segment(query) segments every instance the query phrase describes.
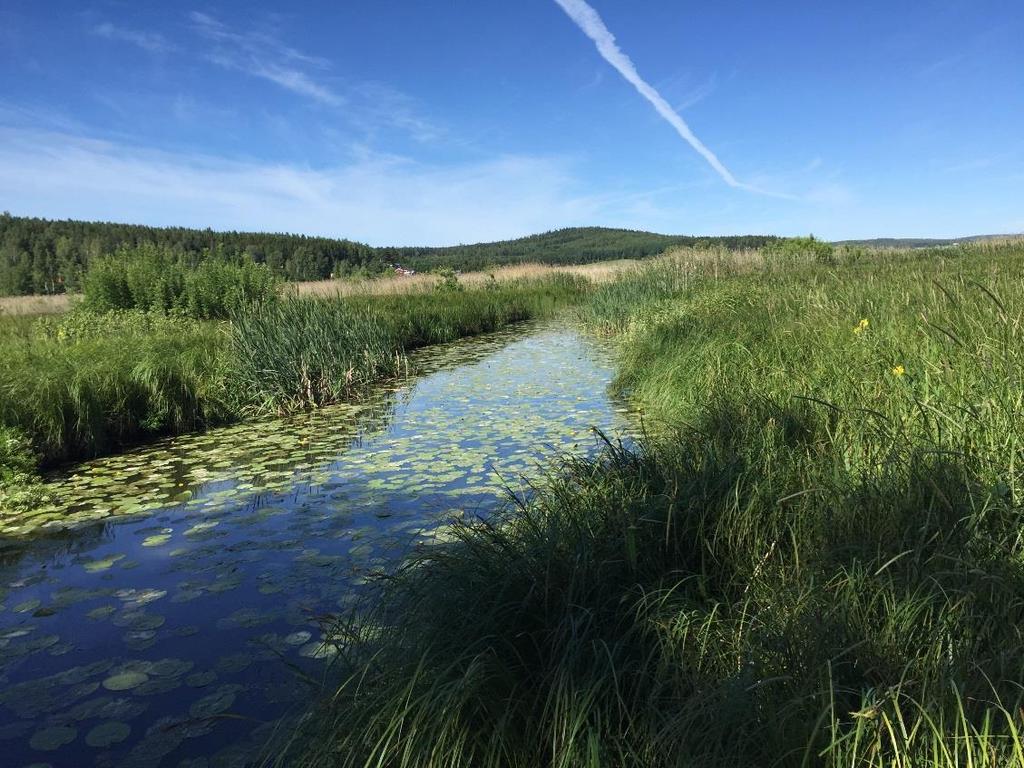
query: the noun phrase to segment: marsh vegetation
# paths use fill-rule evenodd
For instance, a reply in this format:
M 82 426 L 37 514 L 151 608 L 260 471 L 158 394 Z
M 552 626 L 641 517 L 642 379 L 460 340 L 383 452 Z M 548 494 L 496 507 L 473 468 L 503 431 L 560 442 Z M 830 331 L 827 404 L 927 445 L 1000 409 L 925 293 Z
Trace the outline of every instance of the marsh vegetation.
M 597 459 L 567 458 L 533 493 L 498 516 L 455 524 L 451 544 L 414 557 L 357 625 L 388 627 L 368 638 L 350 630 L 346 671 L 287 760 L 309 765 L 461 766 L 610 765 L 679 766 L 1004 766 L 1021 764 L 1024 603 L 1022 473 L 1024 250 L 1020 243 L 880 254 L 803 242 L 741 258 L 682 252 L 594 292 L 581 313 L 590 326 L 612 337 L 619 351 L 617 386 L 644 410 L 648 435 L 633 449 L 612 441 Z
M 909 251 L 838 247 L 803 237 L 752 249 L 685 247 L 635 265 L 621 264 L 603 280 L 561 272 L 469 281 L 453 272 L 402 293 L 284 289 L 264 267 L 210 262 L 203 274 L 100 261 L 79 308 L 56 318 L 4 318 L 0 461 L 12 504 L 2 520 L 4 538 L 41 560 L 27 534 L 60 526 L 61 510 L 81 532 L 105 519 L 105 544 L 75 544 L 74 564 L 116 580 L 118 588 L 204 599 L 232 642 L 264 642 L 260 664 L 300 651 L 306 683 L 290 700 L 314 701 L 307 717 L 261 735 L 280 764 L 366 766 L 968 766 L 993 768 L 1024 763 L 1024 505 L 1024 373 L 1024 244 L 1013 240 Z M 166 631 L 133 590 L 107 613 L 125 627 L 126 652 L 115 659 L 78 659 L 114 686 L 152 683 L 158 650 L 185 619 L 170 611 Z M 57 612 L 100 611 L 117 593 L 92 584 L 71 609 L 45 593 L 59 584 L 52 575 L 40 585 L 16 582 L 18 612 L 1 639 L 0 658 L 46 653 L 64 642 L 16 632 Z M 404 384 L 407 369 L 422 370 L 419 348 L 458 349 L 467 337 L 569 312 L 583 334 L 537 330 L 439 378 Z M 66 750 L 75 725 L 61 706 L 62 679 L 26 683 L 10 701 L 28 696 L 25 738 Z M 184 735 L 168 741 L 153 723 L 124 742 L 125 755 L 190 754 L 195 723 L 161 710 Z M 123 450 L 125 445 L 229 422 L 240 425 L 85 464 L 54 482 L 39 484 L 38 467 Z M 234 713 L 250 683 L 231 677 L 231 659 L 202 669 L 226 677 L 197 712 Z M 127 532 L 170 560 L 133 557 Z M 227 612 L 221 594 L 241 588 L 244 601 Z M 253 735 L 225 727 L 222 736 L 250 744 Z M 634 406 L 630 430 L 616 412 Z M 581 439 L 590 424 L 607 438 Z

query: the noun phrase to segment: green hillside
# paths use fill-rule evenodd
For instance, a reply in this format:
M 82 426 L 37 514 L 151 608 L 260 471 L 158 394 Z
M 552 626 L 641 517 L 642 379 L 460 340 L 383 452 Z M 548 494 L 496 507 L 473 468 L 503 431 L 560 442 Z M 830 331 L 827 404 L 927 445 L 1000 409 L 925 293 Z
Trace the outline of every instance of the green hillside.
M 732 248 L 757 247 L 774 238 L 759 236 L 700 238 L 596 227 L 564 229 L 512 240 L 446 247 L 374 247 L 349 240 L 276 233 L 221 232 L 176 227 L 164 228 L 111 223 L 19 217 L 0 213 L 0 295 L 43 294 L 78 290 L 89 261 L 124 247 L 154 244 L 192 266 L 212 254 L 231 260 L 248 260 L 269 265 L 275 273 L 288 280 L 317 280 L 335 276 L 380 274 L 394 263 L 420 271 L 437 268 L 473 269 L 529 261 L 562 264 L 651 256 L 675 245 L 715 243 Z
M 899 248 L 903 249 L 943 247 L 952 246 L 959 244 L 1020 236 L 1018 235 L 976 235 L 953 239 L 919 238 L 881 238 L 835 241 L 835 245 L 844 245 L 860 247 L 881 248 Z

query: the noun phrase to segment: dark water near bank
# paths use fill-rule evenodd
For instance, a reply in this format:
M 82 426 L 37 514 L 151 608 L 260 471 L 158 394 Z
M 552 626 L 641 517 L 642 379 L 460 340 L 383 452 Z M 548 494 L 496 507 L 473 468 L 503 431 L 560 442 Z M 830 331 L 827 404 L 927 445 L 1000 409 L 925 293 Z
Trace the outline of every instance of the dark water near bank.
M 485 515 L 503 501 L 503 483 L 519 489 L 522 475 L 559 452 L 589 453 L 598 448 L 591 426 L 615 436 L 629 430 L 625 409 L 605 394 L 613 370 L 602 350 L 569 330 L 532 326 L 425 351 L 414 360 L 415 376 L 400 387 L 380 391 L 366 404 L 326 409 L 291 420 L 242 426 L 171 440 L 121 456 L 94 462 L 54 481 L 55 504 L 29 518 L 0 521 L 0 764 L 70 766 L 243 766 L 258 758 L 268 738 L 284 733 L 329 676 L 335 650 L 321 629 L 323 617 L 348 608 L 373 579 L 413 546 L 430 546 L 437 526 L 457 515 Z

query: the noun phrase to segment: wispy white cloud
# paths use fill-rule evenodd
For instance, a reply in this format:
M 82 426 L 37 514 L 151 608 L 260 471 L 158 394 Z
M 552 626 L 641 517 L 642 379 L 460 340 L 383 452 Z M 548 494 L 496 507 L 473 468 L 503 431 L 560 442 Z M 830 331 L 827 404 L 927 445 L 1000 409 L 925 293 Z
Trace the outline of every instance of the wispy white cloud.
M 167 153 L 114 142 L 86 139 L 57 132 L 0 128 L 0 209 L 23 214 L 243 230 L 286 231 L 349 237 L 377 244 L 446 244 L 513 237 L 554 228 L 610 220 L 606 201 L 587 193 L 572 172 L 571 163 L 564 158 L 512 155 L 442 167 L 368 152 L 345 163 L 320 169 L 288 164 L 231 160 L 195 154 Z
M 166 53 L 176 50 L 177 47 L 160 34 L 117 26 L 109 22 L 105 22 L 95 26 L 92 30 L 93 34 L 111 40 L 130 43 L 151 53 Z
M 332 63 L 327 59 L 306 53 L 284 42 L 270 27 L 269 22 L 241 29 L 229 25 L 208 13 L 193 10 L 186 18 L 202 47 L 194 56 L 215 66 L 262 80 L 306 99 L 320 106 L 334 108 L 333 119 L 363 133 L 366 140 L 384 130 L 399 131 L 420 142 L 431 142 L 448 135 L 445 128 L 423 114 L 419 101 L 387 83 L 346 78 L 332 73 Z M 92 32 L 107 39 L 132 44 L 155 53 L 190 50 L 196 40 L 172 43 L 159 33 L 126 28 L 104 23 L 92 28 Z M 105 93 L 103 99 L 116 100 L 114 96 Z M 182 111 L 175 103 L 175 115 Z
M 641 77 L 631 59 L 619 47 L 614 36 L 606 26 L 597 11 L 583 0 L 554 0 L 570 18 L 595 44 L 602 57 L 653 106 L 660 116 L 668 122 L 685 141 L 702 157 L 730 187 L 753 189 L 738 181 L 719 159 L 692 131 L 686 122 L 661 95 L 658 91 Z
M 344 97 L 326 84 L 318 80 L 309 70 L 325 70 L 329 63 L 321 58 L 308 55 L 282 42 L 274 36 L 265 32 L 252 30 L 238 32 L 208 14 L 193 10 L 189 15 L 193 28 L 217 47 L 205 57 L 211 62 L 226 69 L 236 70 L 268 81 L 292 92 L 330 106 L 339 106 L 345 103 Z

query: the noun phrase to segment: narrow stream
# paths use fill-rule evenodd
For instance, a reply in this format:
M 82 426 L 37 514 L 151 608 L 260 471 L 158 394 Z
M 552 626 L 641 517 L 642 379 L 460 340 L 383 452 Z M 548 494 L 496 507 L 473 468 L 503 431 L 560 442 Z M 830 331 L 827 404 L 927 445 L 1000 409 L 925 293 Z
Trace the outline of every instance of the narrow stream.
M 523 477 L 560 452 L 590 453 L 598 449 L 592 426 L 614 436 L 630 432 L 628 409 L 607 397 L 612 368 L 604 349 L 573 332 L 550 325 L 532 325 L 424 351 L 411 361 L 416 374 L 400 386 L 383 389 L 363 404 L 326 409 L 287 420 L 245 425 L 169 440 L 124 455 L 80 465 L 72 474 L 52 479 L 56 503 L 27 519 L 0 520 L 0 761 L 12 766 L 245 766 L 257 758 L 270 735 L 284 730 L 319 691 L 310 681 L 328 676 L 333 646 L 323 643 L 321 617 L 344 610 L 379 572 L 418 543 L 429 543 L 437 526 L 457 515 L 485 515 L 503 501 L 503 485 L 519 488 Z

